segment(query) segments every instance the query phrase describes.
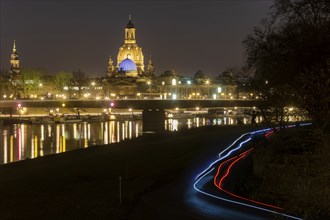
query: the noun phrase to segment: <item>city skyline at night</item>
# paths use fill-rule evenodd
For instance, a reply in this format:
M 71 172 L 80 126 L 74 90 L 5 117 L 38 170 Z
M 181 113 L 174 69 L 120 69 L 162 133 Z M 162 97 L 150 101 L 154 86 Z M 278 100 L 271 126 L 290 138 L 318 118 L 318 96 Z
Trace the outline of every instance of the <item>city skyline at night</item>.
M 242 41 L 262 19 L 271 5 L 272 1 L 236 1 L 232 2 L 226 1 L 211 2 L 193 1 L 168 1 L 154 3 L 150 1 L 143 2 L 137 1 L 117 2 L 93 1 L 43 1 L 11 2 L 3 0 L 0 4 L 1 8 L 0 26 L 2 34 L 0 44 L 1 51 L 0 58 L 1 69 L 9 70 L 9 60 L 12 50 L 13 40 L 16 40 L 17 49 L 21 62 L 21 68 L 42 68 L 47 70 L 49 75 L 61 71 L 72 71 L 80 69 L 92 76 L 105 76 L 107 71 L 107 64 L 109 57 L 116 57 L 119 48 L 123 43 L 123 30 L 131 13 L 137 31 L 136 35 L 143 50 L 145 58 L 151 56 L 154 62 L 156 76 L 167 70 L 173 69 L 180 75 L 193 75 L 200 69 L 210 76 L 216 76 L 227 68 L 241 66 L 244 60 Z

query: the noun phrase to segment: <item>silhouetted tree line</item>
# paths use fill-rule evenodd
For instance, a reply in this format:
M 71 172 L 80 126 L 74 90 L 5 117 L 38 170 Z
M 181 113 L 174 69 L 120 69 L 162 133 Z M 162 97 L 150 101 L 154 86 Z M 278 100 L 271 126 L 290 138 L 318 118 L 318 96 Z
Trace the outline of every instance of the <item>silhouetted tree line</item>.
M 269 146 L 257 146 L 254 161 L 263 171 L 256 175 L 256 181 L 249 185 L 254 187 L 258 184 L 257 190 L 250 194 L 252 198 L 282 206 L 286 211 L 299 215 L 306 219 L 330 219 L 330 166 L 329 161 L 330 155 L 329 151 L 330 139 L 329 135 L 330 107 L 330 0 L 275 0 L 270 12 L 270 17 L 262 21 L 261 25 L 254 30 L 244 41 L 247 57 L 246 67 L 249 71 L 254 72 L 253 87 L 262 95 L 264 102 L 259 107 L 261 111 L 268 119 L 275 118 L 279 121 L 284 114 L 286 106 L 297 106 L 312 120 L 314 125 L 312 129 L 301 128 L 294 132 L 285 130 L 276 133 L 275 138 Z
M 326 0 L 276 0 L 271 10 L 269 19 L 263 20 L 261 26 L 255 28 L 253 32 L 243 42 L 246 48 L 247 60 L 246 64 L 249 70 L 255 72 L 254 82 L 254 86 L 262 95 L 265 99 L 269 101 L 266 105 L 279 108 L 279 110 L 285 106 L 294 105 L 306 111 L 307 114 L 322 131 L 329 131 L 330 111 L 330 79 L 329 75 L 330 65 L 330 3 Z

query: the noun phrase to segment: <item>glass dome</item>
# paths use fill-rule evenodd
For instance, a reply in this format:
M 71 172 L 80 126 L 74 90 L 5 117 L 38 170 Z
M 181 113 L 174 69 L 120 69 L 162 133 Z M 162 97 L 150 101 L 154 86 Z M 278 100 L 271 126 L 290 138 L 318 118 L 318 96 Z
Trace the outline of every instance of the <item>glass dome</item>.
M 137 68 L 135 62 L 130 59 L 127 58 L 123 60 L 119 65 L 119 69 L 120 73 L 122 71 L 126 72 L 129 71 L 137 71 Z

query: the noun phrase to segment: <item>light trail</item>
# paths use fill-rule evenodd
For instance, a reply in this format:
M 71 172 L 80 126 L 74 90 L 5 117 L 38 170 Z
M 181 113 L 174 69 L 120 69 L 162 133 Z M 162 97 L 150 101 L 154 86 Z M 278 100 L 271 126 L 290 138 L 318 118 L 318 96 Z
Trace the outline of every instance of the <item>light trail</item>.
M 228 147 L 222 151 L 219 155 L 220 159 L 222 155 L 225 151 L 226 151 L 230 149 L 230 148 L 236 144 L 236 142 L 237 142 L 242 138 L 247 135 L 251 133 L 248 133 L 250 132 L 246 133 L 242 135 L 237 139 Z
M 228 199 L 218 196 L 212 194 L 202 190 L 203 189 L 198 188 L 197 185 L 200 181 L 214 170 L 214 167 L 207 172 L 202 175 L 193 185 L 193 188 L 198 192 L 209 197 L 216 199 L 234 204 L 235 204 L 251 208 L 267 212 L 274 214 L 276 214 L 293 219 L 300 220 L 304 220 L 301 218 L 285 214 L 272 210 L 260 207 L 237 201 Z
M 237 198 L 241 199 L 254 203 L 265 206 L 283 211 L 283 208 L 278 207 L 273 205 L 268 204 L 253 200 L 240 196 L 228 191 L 223 188 L 223 182 L 229 174 L 231 169 L 234 164 L 238 162 L 242 159 L 246 157 L 254 148 L 252 148 L 237 156 L 233 157 L 224 162 L 220 164 L 217 175 L 214 177 L 215 181 L 214 182 L 216 187 L 220 189 L 222 191 L 228 194 Z M 216 184 L 216 180 L 217 176 L 220 172 L 220 169 L 222 165 L 226 163 L 235 158 L 236 158 L 228 167 L 226 172 L 225 175 L 222 176 L 218 184 Z
M 250 141 L 252 138 L 251 137 L 247 139 L 246 140 L 241 142 L 238 147 L 235 148 L 229 151 L 226 155 L 221 157 L 221 159 L 223 159 L 229 156 L 232 152 L 236 151 L 242 147 L 243 145 L 244 144 Z
M 257 130 L 252 132 L 246 133 L 242 135 L 237 139 L 228 147 L 219 154 L 219 158 L 213 162 L 204 170 L 196 176 L 193 188 L 198 192 L 209 197 L 235 204 L 252 208 L 270 213 L 280 215 L 292 219 L 303 220 L 301 218 L 273 210 L 283 210 L 282 208 L 267 204 L 257 201 L 252 200 L 242 197 L 223 189 L 222 184 L 226 177 L 228 176 L 233 165 L 245 157 L 249 153 L 253 150 L 253 147 L 238 155 L 235 155 L 237 151 L 241 149 L 245 144 L 251 141 L 254 136 L 262 134 L 265 136 L 263 137 L 268 137 L 273 134 L 278 127 L 274 128 L 269 128 Z M 214 177 L 212 178 L 215 186 L 225 193 L 237 199 L 247 201 L 258 205 L 252 205 L 248 203 L 243 202 L 225 198 L 205 191 L 198 187 L 197 186 L 205 177 L 211 174 L 215 169 L 215 165 L 219 163 L 221 162 Z M 234 160 L 229 166 L 224 176 L 223 175 L 217 185 L 217 180 L 221 170 L 222 166 L 232 160 Z M 284 127 L 287 128 L 291 128 L 299 126 L 309 126 L 313 123 L 300 123 L 302 124 L 290 125 Z M 248 139 L 242 140 L 244 136 L 250 136 Z M 222 161 L 227 158 L 228 160 Z M 232 157 L 228 157 L 232 154 Z M 228 154 L 226 152 L 229 150 Z M 223 155 L 226 153 L 225 157 Z M 238 145 L 238 147 L 234 146 Z

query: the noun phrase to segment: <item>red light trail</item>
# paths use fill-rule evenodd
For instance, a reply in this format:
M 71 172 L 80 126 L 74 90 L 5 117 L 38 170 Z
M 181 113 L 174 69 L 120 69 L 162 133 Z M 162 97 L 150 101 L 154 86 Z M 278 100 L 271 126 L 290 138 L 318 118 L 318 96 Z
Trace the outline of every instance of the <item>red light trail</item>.
M 230 173 L 232 167 L 238 162 L 245 157 L 255 148 L 253 147 L 237 156 L 234 156 L 226 160 L 219 165 L 217 171 L 216 175 L 214 177 L 214 185 L 222 191 L 228 194 L 237 198 L 245 200 L 256 204 L 261 205 L 272 208 L 273 208 L 284 211 L 282 210 L 284 209 L 273 205 L 268 204 L 253 200 L 240 196 L 228 191 L 223 188 L 223 183 Z M 219 177 L 221 170 L 222 167 L 230 161 L 232 161 L 224 173 L 226 173 L 225 174 Z M 268 136 L 273 133 L 273 131 L 271 131 L 264 135 L 267 136 Z M 220 178 L 220 180 L 217 184 L 217 179 Z

